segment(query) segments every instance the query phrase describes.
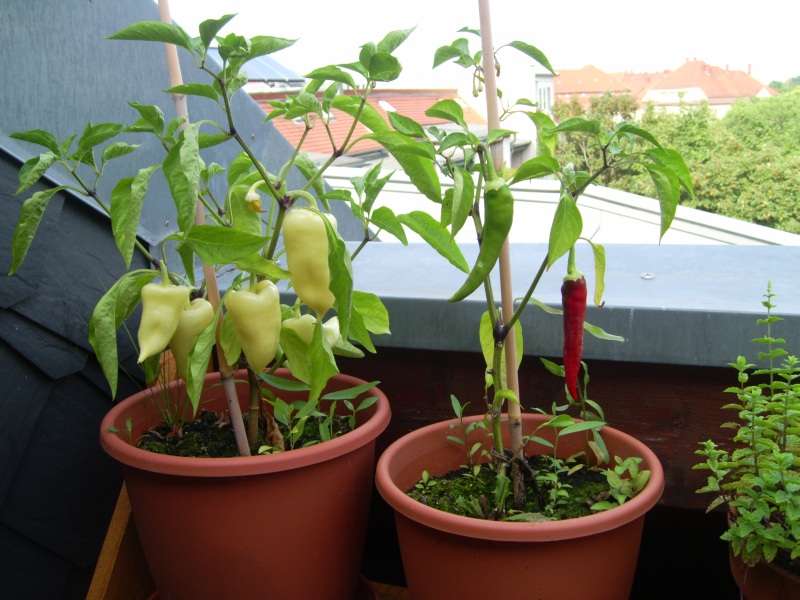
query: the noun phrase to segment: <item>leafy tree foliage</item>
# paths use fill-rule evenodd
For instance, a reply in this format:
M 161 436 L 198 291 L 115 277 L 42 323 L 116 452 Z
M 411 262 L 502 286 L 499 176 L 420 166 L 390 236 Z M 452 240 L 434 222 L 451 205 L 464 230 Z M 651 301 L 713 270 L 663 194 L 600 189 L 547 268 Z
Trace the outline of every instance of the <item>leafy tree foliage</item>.
M 554 115 L 557 120 L 578 116 L 599 120 L 606 124 L 626 120 L 636 121 L 654 135 L 663 145 L 673 148 L 682 154 L 693 177 L 695 199 L 683 198 L 681 202 L 688 206 L 795 233 L 800 233 L 800 127 L 800 86 L 773 98 L 738 101 L 721 120 L 707 104 L 681 106 L 679 112 L 671 113 L 649 106 L 640 111 L 635 100 L 629 96 L 605 96 L 593 99 L 590 108 L 583 108 L 577 101 L 555 104 Z M 639 194 L 650 194 L 649 177 L 634 164 L 613 171 L 601 184 Z M 602 159 L 599 149 L 587 147 L 567 134 L 560 145 L 558 158 L 573 162 L 576 169 L 589 169 Z

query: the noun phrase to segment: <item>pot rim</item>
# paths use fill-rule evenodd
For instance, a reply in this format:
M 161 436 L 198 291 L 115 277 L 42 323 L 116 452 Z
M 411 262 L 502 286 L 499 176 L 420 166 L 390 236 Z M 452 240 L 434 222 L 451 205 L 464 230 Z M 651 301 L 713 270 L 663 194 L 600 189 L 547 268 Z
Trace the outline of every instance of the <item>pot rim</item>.
M 350 453 L 374 441 L 387 428 L 391 415 L 388 398 L 376 385 L 368 392 L 379 399 L 369 410 L 375 410 L 368 420 L 343 436 L 322 443 L 277 454 L 226 458 L 200 458 L 163 455 L 140 449 L 122 438 L 126 415 L 144 402 L 151 402 L 147 388 L 119 402 L 106 415 L 100 424 L 100 443 L 104 450 L 114 459 L 126 466 L 165 475 L 204 477 L 220 477 L 243 476 L 280 472 L 309 466 Z M 344 382 L 344 387 L 354 387 L 368 382 L 352 376 L 339 373 L 332 378 Z M 204 390 L 209 390 L 220 383 L 221 379 L 218 372 L 206 374 Z M 182 380 L 169 383 L 168 388 L 183 385 Z M 237 379 L 245 376 L 245 370 L 236 371 Z M 110 430 L 113 425 L 118 432 Z
M 393 475 L 398 467 L 401 452 L 421 439 L 430 436 L 438 436 L 446 445 L 446 431 L 459 419 L 452 419 L 425 426 L 401 437 L 389 446 L 381 455 L 377 464 L 375 481 L 381 495 L 397 513 L 429 527 L 457 535 L 496 541 L 553 541 L 597 534 L 616 528 L 640 518 L 656 504 L 663 493 L 665 484 L 663 468 L 655 453 L 643 443 L 622 431 L 607 426 L 603 428 L 604 439 L 617 439 L 635 447 L 633 455 L 643 458 L 642 468 L 651 470 L 651 477 L 644 489 L 635 497 L 612 509 L 583 517 L 547 522 L 512 522 L 492 521 L 451 514 L 422 504 L 411 498 L 395 484 Z M 544 414 L 524 413 L 523 422 L 533 422 L 547 418 Z M 482 415 L 463 419 L 467 423 L 482 419 Z

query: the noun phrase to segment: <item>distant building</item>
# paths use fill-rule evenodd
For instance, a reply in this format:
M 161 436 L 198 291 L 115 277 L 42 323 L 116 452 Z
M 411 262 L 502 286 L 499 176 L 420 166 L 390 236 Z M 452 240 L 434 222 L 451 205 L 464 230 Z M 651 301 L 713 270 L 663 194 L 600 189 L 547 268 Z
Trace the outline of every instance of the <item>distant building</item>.
M 675 71 L 666 71 L 651 73 L 607 73 L 591 65 L 577 70 L 561 70 L 554 79 L 554 94 L 556 100 L 569 101 L 575 98 L 584 106 L 589 106 L 592 97 L 599 97 L 606 93 L 617 94 L 629 94 L 638 100 L 642 106 L 649 103 L 670 111 L 677 111 L 681 103 L 691 105 L 707 102 L 719 117 L 723 116 L 737 100 L 767 97 L 778 95 L 776 91 L 753 78 L 749 72 L 713 66 L 698 60 L 688 60 Z

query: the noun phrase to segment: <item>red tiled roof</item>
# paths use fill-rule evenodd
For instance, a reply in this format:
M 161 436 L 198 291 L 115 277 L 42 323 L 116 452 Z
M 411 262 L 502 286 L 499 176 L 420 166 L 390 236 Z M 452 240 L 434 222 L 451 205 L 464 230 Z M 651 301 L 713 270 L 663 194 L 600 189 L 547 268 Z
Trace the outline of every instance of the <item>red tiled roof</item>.
M 438 101 L 445 99 L 458 100 L 457 90 L 444 89 L 440 90 L 375 90 L 369 96 L 368 103 L 388 121 L 387 109 L 394 108 L 397 113 L 413 119 L 424 126 L 436 125 L 447 123 L 444 119 L 432 118 L 425 115 L 425 111 Z M 332 154 L 331 141 L 323 125 L 319 124 L 311 129 L 302 147 L 303 151 L 312 154 Z M 352 125 L 353 119 L 345 113 L 334 108 L 331 112 L 334 119 L 330 123 L 331 133 L 338 149 Z M 297 145 L 305 130 L 305 125 L 279 117 L 272 121 L 280 132 L 291 144 Z M 273 109 L 268 100 L 284 100 L 287 94 L 282 93 L 256 93 L 251 96 L 268 113 Z M 486 122 L 477 111 L 462 102 L 465 120 L 470 125 L 486 125 Z M 361 140 L 349 153 L 361 153 L 375 150 L 381 147 L 378 143 L 371 140 Z M 369 133 L 369 129 L 358 123 L 352 140 Z
M 692 60 L 686 62 L 676 70 L 669 73 L 654 85 L 651 89 L 658 90 L 700 88 L 710 103 L 728 103 L 738 98 L 751 98 L 756 96 L 765 89 L 774 96 L 778 93 L 756 80 L 749 74 L 739 70 L 732 70 L 719 68 L 698 60 Z
M 641 101 L 649 90 L 677 90 L 699 88 L 711 104 L 728 104 L 739 98 L 752 98 L 765 91 L 772 95 L 777 95 L 775 91 L 759 82 L 744 71 L 724 69 L 712 66 L 702 61 L 694 60 L 685 62 L 678 70 L 649 73 L 617 73 L 609 74 L 591 65 L 578 70 L 561 70 L 554 79 L 554 89 L 555 97 L 567 100 L 575 96 L 584 104 L 588 105 L 591 97 L 609 93 L 615 94 L 628 93 Z

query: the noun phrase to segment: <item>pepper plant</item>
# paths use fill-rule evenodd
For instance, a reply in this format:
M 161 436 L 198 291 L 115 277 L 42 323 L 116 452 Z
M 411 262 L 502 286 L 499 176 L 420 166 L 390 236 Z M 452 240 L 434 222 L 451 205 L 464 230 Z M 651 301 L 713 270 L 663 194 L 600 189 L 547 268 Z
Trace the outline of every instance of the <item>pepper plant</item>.
M 682 192 L 692 195 L 692 181 L 681 155 L 663 146 L 651 134 L 634 123 L 622 121 L 606 131 L 600 122 L 575 117 L 559 124 L 525 97 L 510 103 L 495 85 L 501 69 L 495 55 L 501 50 L 519 51 L 555 75 L 546 55 L 527 42 L 513 41 L 495 50 L 489 32 L 464 27 L 463 36 L 435 51 L 434 68 L 452 62 L 472 72 L 473 95 L 486 94 L 490 130 L 482 140 L 467 126 L 461 106 L 453 100 L 441 100 L 425 114 L 446 120 L 451 128 L 425 127 L 401 115 L 392 115 L 392 144 L 384 144 L 391 153 L 403 136 L 428 156 L 424 165 L 413 165 L 405 170 L 421 192 L 430 197 L 428 169 L 435 169 L 452 181 L 452 192 L 430 198 L 441 205 L 439 228 L 452 238 L 471 220 L 479 245 L 478 257 L 467 273 L 464 283 L 450 298 L 451 303 L 461 301 L 479 290 L 485 297 L 486 309 L 479 326 L 479 337 L 486 362 L 484 399 L 486 403 L 484 423 L 493 446 L 488 467 L 495 472 L 494 490 L 495 508 L 469 511 L 489 519 L 516 519 L 537 518 L 520 513 L 525 502 L 523 449 L 532 440 L 554 447 L 535 432 L 522 436 L 520 409 L 523 401 L 516 382 L 523 341 L 519 318 L 532 303 L 563 318 L 563 366 L 544 359 L 545 367 L 565 380 L 565 397 L 555 401 L 549 410 L 535 409 L 551 416 L 540 428 L 552 428 L 560 435 L 583 432 L 586 438 L 585 464 L 610 464 L 606 472 L 614 501 L 597 502 L 592 509 L 602 511 L 631 497 L 645 485 L 650 473 L 639 470 L 637 461 L 621 461 L 609 456 L 601 435 L 605 420 L 601 406 L 587 395 L 588 373 L 582 359 L 584 331 L 608 340 L 622 339 L 584 321 L 587 301 L 586 279 L 576 263 L 575 244 L 588 243 L 593 250 L 595 280 L 594 303 L 603 306 L 605 255 L 604 248 L 583 236 L 579 201 L 586 189 L 607 171 L 625 166 L 637 166 L 650 174 L 661 209 L 661 238 L 670 227 Z M 508 273 L 507 237 L 514 219 L 514 184 L 536 178 L 551 178 L 560 181 L 560 197 L 554 213 L 547 248 L 538 269 L 521 300 L 508 297 L 503 291 L 511 289 Z M 500 126 L 501 121 L 518 113 L 530 119 L 536 127 L 538 155 L 513 169 L 501 159 L 502 139 L 514 133 Z M 564 136 L 582 135 L 601 152 L 602 164 L 594 173 L 575 171 L 571 164 L 560 165 L 554 157 L 555 147 Z M 547 307 L 533 297 L 544 271 L 555 268 L 566 256 L 566 271 L 561 289 L 562 308 Z M 552 501 L 557 504 L 567 492 L 556 474 L 572 469 L 554 456 L 549 468 L 534 477 L 552 488 Z M 498 299 L 492 284 L 491 273 L 499 268 L 502 293 Z M 467 448 L 467 477 L 474 477 L 474 448 Z M 482 51 L 470 50 L 468 36 L 480 38 Z M 434 488 L 428 475 L 421 486 L 427 498 Z M 511 439 L 504 440 L 500 424 L 508 419 Z M 388 138 L 389 133 L 378 132 L 374 139 Z
M 329 210 L 331 202 L 343 200 L 324 186 L 322 175 L 335 159 L 348 153 L 358 141 L 353 134 L 359 122 L 376 131 L 389 131 L 389 126 L 366 101 L 373 89 L 397 78 L 402 68 L 393 53 L 414 29 L 392 31 L 377 43 L 365 43 L 354 63 L 324 66 L 308 74 L 305 89 L 274 103 L 267 119 L 301 119 L 307 127 L 329 128 L 329 113 L 334 107 L 354 116 L 352 125 L 344 140 L 332 140 L 331 159 L 319 167 L 304 153 L 302 137 L 289 160 L 273 173 L 237 130 L 232 98 L 247 81 L 245 66 L 249 60 L 284 49 L 295 42 L 281 37 L 219 35 L 235 14 L 204 21 L 195 39 L 174 23 L 138 22 L 112 35 L 109 39 L 164 43 L 189 54 L 208 82 L 173 85 L 165 92 L 218 106 L 219 120 L 191 122 L 186 113 L 169 120 L 160 106 L 130 102 L 132 123 L 88 123 L 84 131 L 61 139 L 42 129 L 13 133 L 12 137 L 40 147 L 43 151 L 21 166 L 17 194 L 27 191 L 51 168 L 64 167 L 75 183 L 37 192 L 25 201 L 13 235 L 11 275 L 22 265 L 50 199 L 62 189 L 87 197 L 108 215 L 115 242 L 129 270 L 99 299 L 89 322 L 89 337 L 114 397 L 118 382 L 117 331 L 126 324 L 141 301 L 142 311 L 136 337 L 146 381 L 155 381 L 167 350 L 174 356 L 177 374 L 186 384 L 186 394 L 196 412 L 212 352 L 221 374 L 241 455 L 261 447 L 283 447 L 282 440 L 264 439 L 257 429 L 262 398 L 258 383 L 266 380 L 279 389 L 297 385 L 274 377 L 277 368 L 285 365 L 309 392 L 304 407 L 290 406 L 281 416 L 286 424 L 293 424 L 292 443 L 310 414 L 327 417 L 317 409 L 327 381 L 338 372 L 336 355 L 356 357 L 375 350 L 370 335 L 389 333 L 388 315 L 378 296 L 354 288 L 350 253 Z M 145 247 L 136 237 L 144 202 L 154 202 L 147 189 L 156 176 L 166 178 L 178 228 L 154 248 Z M 378 230 L 394 233 L 406 241 L 399 218 L 387 208 L 371 209 L 382 184 L 371 170 L 361 179 L 364 196 L 346 199 L 365 232 L 364 242 L 352 253 L 355 257 Z M 102 198 L 95 191 L 109 161 L 122 161 L 139 147 L 129 136 L 153 137 L 164 150 L 162 162 L 140 169 L 117 182 L 109 198 Z M 248 431 L 244 430 L 233 383 L 235 366 L 246 366 L 251 387 Z M 415 141 L 393 132 L 398 141 L 395 153 L 405 165 L 421 164 Z M 204 150 L 219 144 L 233 145 L 235 158 L 225 165 L 205 162 Z M 292 305 L 281 304 L 279 286 L 293 288 L 298 300 Z M 216 272 L 235 272 L 226 291 L 220 296 Z M 307 180 L 299 189 L 288 188 L 287 177 L 295 169 Z M 150 269 L 130 269 L 135 252 L 145 256 Z M 355 411 L 365 407 L 348 405 L 364 388 L 336 396 Z M 168 418 L 181 413 L 172 406 L 159 407 Z M 208 58 L 211 46 L 216 46 L 222 65 Z M 213 193 L 217 181 L 224 180 L 224 198 Z M 424 217 L 410 218 L 410 227 L 424 227 Z M 195 281 L 195 264 L 202 264 L 204 279 Z M 332 430 L 328 425 L 320 435 L 329 438 Z M 353 94 L 339 93 L 346 86 Z

